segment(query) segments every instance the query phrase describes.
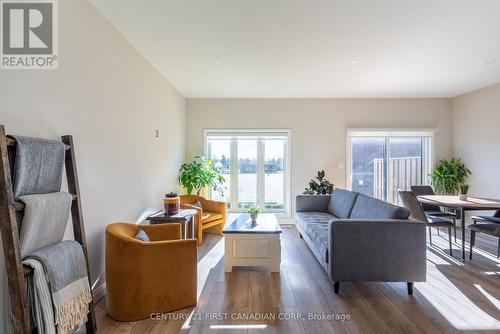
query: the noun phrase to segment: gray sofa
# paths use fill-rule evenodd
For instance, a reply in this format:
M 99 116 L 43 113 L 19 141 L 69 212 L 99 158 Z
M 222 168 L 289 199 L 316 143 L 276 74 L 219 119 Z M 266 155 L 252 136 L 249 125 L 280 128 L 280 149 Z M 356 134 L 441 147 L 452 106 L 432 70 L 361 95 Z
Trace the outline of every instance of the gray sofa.
M 321 265 L 333 281 L 335 293 L 339 292 L 340 282 L 359 281 L 407 282 L 408 293 L 413 294 L 413 282 L 426 281 L 426 224 L 408 219 L 409 210 L 354 192 L 337 188 L 332 195 L 299 195 L 296 199 L 296 225 L 299 232 Z

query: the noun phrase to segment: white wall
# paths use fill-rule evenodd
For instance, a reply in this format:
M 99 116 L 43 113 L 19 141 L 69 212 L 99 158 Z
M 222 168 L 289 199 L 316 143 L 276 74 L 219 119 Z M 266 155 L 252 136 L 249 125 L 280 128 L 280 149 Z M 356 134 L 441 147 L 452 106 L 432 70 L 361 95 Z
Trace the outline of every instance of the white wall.
M 436 158 L 448 158 L 451 154 L 451 112 L 449 99 L 187 99 L 186 139 L 186 158 L 190 159 L 194 156 L 203 152 L 203 128 L 291 128 L 291 141 L 292 204 L 295 195 L 302 192 L 308 181 L 319 170 L 324 169 L 328 178 L 339 187 L 345 187 L 345 178 L 346 128 L 434 128 L 438 130 L 436 138 Z
M 184 160 L 185 99 L 108 23 L 96 11 L 87 1 L 81 0 L 59 1 L 60 61 L 58 70 L 48 71 L 0 71 L 0 124 L 5 124 L 8 133 L 53 138 L 66 134 L 74 136 L 92 276 L 93 281 L 104 269 L 104 227 L 115 221 L 134 221 L 146 207 L 160 207 L 163 194 L 177 189 L 176 178 L 178 166 Z M 5 333 L 5 319 L 0 319 L 0 333 Z M 160 139 L 154 138 L 154 129 L 160 129 Z
M 464 162 L 472 171 L 472 175 L 468 181 L 471 186 L 470 193 L 474 195 L 496 198 L 500 198 L 500 180 L 498 176 L 500 168 L 500 156 L 499 152 L 500 138 L 500 84 L 496 84 L 452 99 L 453 141 L 453 149 L 455 157 L 462 158 Z

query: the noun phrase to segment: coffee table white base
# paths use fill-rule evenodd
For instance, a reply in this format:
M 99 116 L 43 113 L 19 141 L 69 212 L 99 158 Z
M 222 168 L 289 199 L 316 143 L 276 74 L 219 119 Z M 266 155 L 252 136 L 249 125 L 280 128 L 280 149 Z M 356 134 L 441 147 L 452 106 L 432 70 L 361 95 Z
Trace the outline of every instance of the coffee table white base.
M 280 234 L 236 233 L 232 234 L 225 234 L 225 247 L 224 266 L 225 272 L 231 272 L 233 266 L 255 266 L 264 267 L 271 272 L 279 272 L 281 259 L 281 245 Z

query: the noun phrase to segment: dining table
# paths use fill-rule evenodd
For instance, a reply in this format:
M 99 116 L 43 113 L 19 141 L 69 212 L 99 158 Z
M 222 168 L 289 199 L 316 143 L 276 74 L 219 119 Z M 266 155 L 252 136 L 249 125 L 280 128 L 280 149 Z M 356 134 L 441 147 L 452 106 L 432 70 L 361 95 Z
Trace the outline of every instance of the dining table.
M 466 217 L 466 211 L 487 211 L 500 209 L 500 199 L 494 199 L 468 196 L 466 200 L 460 200 L 458 196 L 454 195 L 423 195 L 418 197 L 420 202 L 425 203 L 432 204 L 451 209 L 458 210 L 460 213 L 461 222 L 462 256 L 462 260 L 465 261 L 465 239 Z

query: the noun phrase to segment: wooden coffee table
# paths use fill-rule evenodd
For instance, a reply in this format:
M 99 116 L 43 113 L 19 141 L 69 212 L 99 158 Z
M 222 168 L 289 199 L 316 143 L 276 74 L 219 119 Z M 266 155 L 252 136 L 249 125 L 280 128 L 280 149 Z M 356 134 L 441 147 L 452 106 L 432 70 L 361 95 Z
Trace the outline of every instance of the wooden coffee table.
M 282 231 L 274 214 L 267 213 L 258 215 L 256 224 L 252 224 L 249 215 L 245 213 L 240 215 L 233 221 L 226 226 L 223 231 L 225 238 L 225 247 L 224 266 L 225 272 L 231 272 L 233 266 L 252 266 L 265 267 L 268 271 L 275 272 L 279 272 L 281 259 L 281 242 L 280 238 Z

